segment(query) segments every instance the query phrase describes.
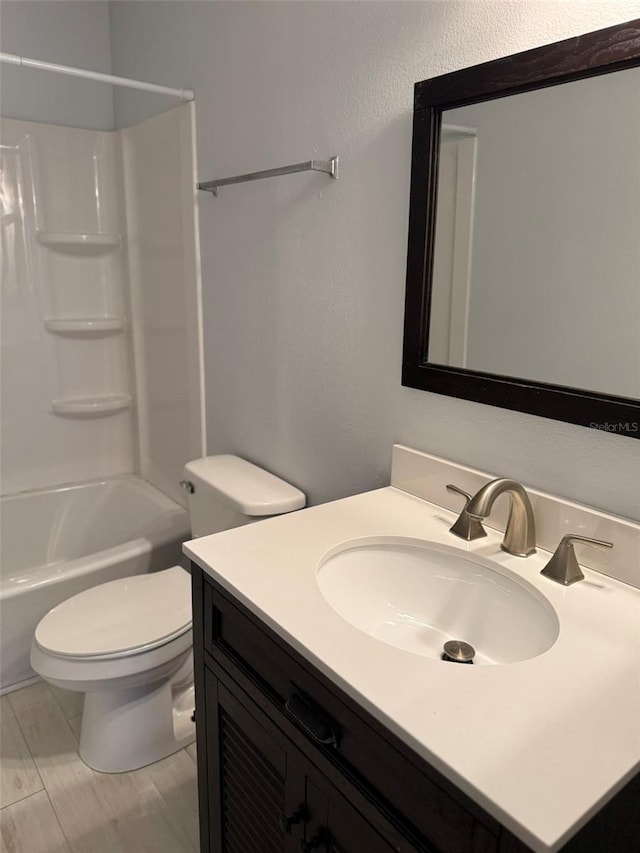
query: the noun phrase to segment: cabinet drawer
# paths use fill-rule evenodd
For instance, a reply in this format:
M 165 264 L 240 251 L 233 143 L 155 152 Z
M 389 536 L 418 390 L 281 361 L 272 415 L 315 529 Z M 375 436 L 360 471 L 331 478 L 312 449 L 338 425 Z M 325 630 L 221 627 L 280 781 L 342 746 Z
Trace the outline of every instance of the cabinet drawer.
M 438 850 L 465 853 L 491 853 L 497 849 L 500 826 L 439 775 L 393 735 L 255 617 L 207 578 L 204 585 L 204 649 L 234 676 L 234 667 L 250 678 L 279 710 L 288 715 L 308 740 L 310 750 L 318 749 L 348 777 L 403 815 Z

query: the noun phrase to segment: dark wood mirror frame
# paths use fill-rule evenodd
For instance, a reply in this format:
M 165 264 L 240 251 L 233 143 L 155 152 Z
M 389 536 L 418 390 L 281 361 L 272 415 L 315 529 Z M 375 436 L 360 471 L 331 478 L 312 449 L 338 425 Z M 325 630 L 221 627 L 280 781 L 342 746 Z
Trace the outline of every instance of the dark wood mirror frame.
M 586 390 L 428 363 L 428 341 L 435 232 L 438 160 L 441 115 L 445 110 L 624 69 L 640 65 L 640 23 L 639 19 L 420 82 L 415 85 L 404 341 L 402 384 L 410 387 L 599 429 L 624 436 L 640 438 L 640 401 Z

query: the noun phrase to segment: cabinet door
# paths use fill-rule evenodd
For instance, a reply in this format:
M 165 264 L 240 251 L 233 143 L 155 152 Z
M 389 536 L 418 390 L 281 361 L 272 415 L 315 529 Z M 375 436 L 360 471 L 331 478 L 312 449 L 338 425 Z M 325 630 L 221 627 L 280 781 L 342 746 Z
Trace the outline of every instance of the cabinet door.
M 358 853 L 365 850 L 369 853 L 390 853 L 394 850 L 344 798 L 337 797 L 331 799 L 329 803 L 329 815 L 328 819 L 330 834 L 330 842 L 329 853 Z
M 211 825 L 211 853 L 294 853 L 304 830 L 304 773 L 294 754 L 287 751 L 287 742 L 274 727 L 261 725 L 223 684 L 208 669 L 206 673 L 209 785 L 209 805 Z
M 300 752 L 281 728 L 293 725 L 274 705 L 270 716 L 252 702 L 234 682 L 205 668 L 207 737 L 206 742 L 211 853 L 357 853 L 417 853 L 415 849 L 398 830 L 379 817 L 374 826 L 326 776 Z
M 310 817 L 306 830 L 305 846 L 300 849 L 316 853 L 391 853 L 398 849 L 387 842 L 349 802 L 337 789 L 325 783 L 317 786 L 316 781 L 307 777 L 306 785 L 307 801 Z M 414 848 L 402 847 L 408 851 Z

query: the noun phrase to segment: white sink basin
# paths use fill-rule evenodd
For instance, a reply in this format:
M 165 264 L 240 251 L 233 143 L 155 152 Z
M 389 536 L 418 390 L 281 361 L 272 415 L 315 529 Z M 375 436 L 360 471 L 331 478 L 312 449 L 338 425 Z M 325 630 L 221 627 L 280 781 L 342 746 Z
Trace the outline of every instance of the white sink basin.
M 444 642 L 461 639 L 475 648 L 474 664 L 507 664 L 526 660 L 542 654 L 552 646 L 559 634 L 559 622 L 555 611 L 545 597 L 526 581 L 486 559 L 451 547 L 417 539 L 393 537 L 374 537 L 347 542 L 329 552 L 318 566 L 316 580 L 322 595 L 338 614 L 357 628 L 380 641 L 412 653 L 440 660 Z

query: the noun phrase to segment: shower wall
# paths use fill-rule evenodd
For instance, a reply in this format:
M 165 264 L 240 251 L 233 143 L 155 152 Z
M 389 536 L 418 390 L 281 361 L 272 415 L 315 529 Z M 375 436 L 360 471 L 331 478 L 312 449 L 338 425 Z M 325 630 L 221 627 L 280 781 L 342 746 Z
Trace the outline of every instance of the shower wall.
M 2 494 L 11 493 L 134 470 L 134 435 L 131 402 L 131 363 L 126 325 L 129 313 L 125 288 L 124 241 L 124 213 L 120 190 L 117 136 L 113 134 L 2 118 L 0 127 L 2 244 L 1 449 Z
M 5 494 L 136 471 L 170 495 L 183 499 L 177 486 L 183 462 L 202 453 L 200 350 L 193 170 L 192 105 L 186 105 L 127 131 L 101 132 L 0 118 L 0 181 L 2 321 L 1 354 L 1 492 Z M 163 206 L 172 211 L 163 217 Z
M 204 455 L 204 382 L 202 366 L 201 304 L 198 239 L 194 110 L 193 104 L 184 104 L 120 132 L 128 228 L 127 242 L 130 276 L 138 429 L 139 469 L 142 476 L 178 502 L 186 506 L 186 494 L 179 486 L 185 462 Z

